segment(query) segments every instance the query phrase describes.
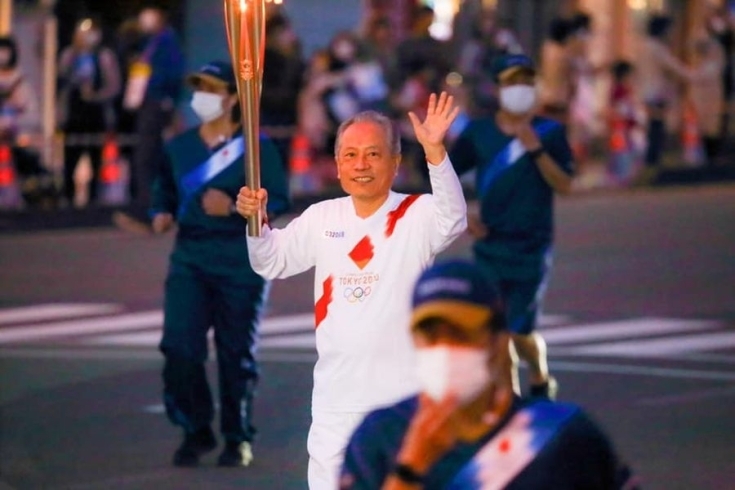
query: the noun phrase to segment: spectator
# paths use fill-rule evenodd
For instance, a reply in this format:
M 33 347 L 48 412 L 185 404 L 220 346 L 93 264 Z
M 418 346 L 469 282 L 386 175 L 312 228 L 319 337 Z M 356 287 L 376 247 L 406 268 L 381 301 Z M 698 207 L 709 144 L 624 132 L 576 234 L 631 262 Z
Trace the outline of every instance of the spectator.
M 541 58 L 539 74 L 539 96 L 543 114 L 566 124 L 569 119 L 570 106 L 574 93 L 574 72 L 573 59 L 567 47 L 572 31 L 570 20 L 555 17 L 551 22 L 547 36 L 541 47 Z
M 44 187 L 49 188 L 52 184 L 50 176 L 41 165 L 37 154 L 19 143 L 23 133 L 31 130 L 37 111 L 34 93 L 30 83 L 19 67 L 19 51 L 14 37 L 0 37 L 0 144 L 5 148 L 10 147 L 13 169 L 20 175 L 16 182 L 4 182 L 5 189 L 0 198 L 0 208 L 19 208 L 28 203 L 23 200 L 23 189 L 27 188 L 26 183 L 43 178 Z
M 615 184 L 624 186 L 630 184 L 637 171 L 642 148 L 636 136 L 640 130 L 642 123 L 640 115 L 640 105 L 635 89 L 633 65 L 627 61 L 621 60 L 614 63 L 611 68 L 612 82 L 610 93 L 609 106 L 608 128 L 610 135 L 608 170 Z
M 184 58 L 175 32 L 168 22 L 166 12 L 160 7 L 147 6 L 143 8 L 138 15 L 138 24 L 142 39 L 140 53 L 129 67 L 127 82 L 123 104 L 124 108 L 135 113 L 135 133 L 136 141 L 131 170 L 131 189 L 135 202 L 135 210 L 132 216 L 117 213 L 113 218 L 119 226 L 129 229 L 135 229 L 150 222 L 146 214 L 150 204 L 151 183 L 153 177 L 157 172 L 157 166 L 163 157 L 163 147 L 164 131 L 172 121 L 176 104 L 182 92 L 184 71 Z
M 416 368 L 421 384 L 419 393 L 393 405 L 370 412 L 353 434 L 347 449 L 340 480 L 340 490 L 464 489 L 485 488 L 516 490 L 568 489 L 605 490 L 638 488 L 630 470 L 618 457 L 609 438 L 581 407 L 570 403 L 522 399 L 513 394 L 509 343 L 510 337 L 499 296 L 472 262 L 448 261 L 429 267 L 418 279 L 413 292 L 411 326 L 413 342 L 416 348 Z
M 329 117 L 325 103 L 325 94 L 338 84 L 341 77 L 329 71 L 330 59 L 329 53 L 325 50 L 317 50 L 312 54 L 305 76 L 305 86 L 299 95 L 298 128 L 308 139 L 311 148 L 315 154 L 324 154 L 329 155 L 328 142 L 329 135 L 336 132 L 333 120 Z
M 165 286 L 164 325 L 160 348 L 165 357 L 163 373 L 165 407 L 169 419 L 184 430 L 183 441 L 173 456 L 173 464 L 179 466 L 196 466 L 201 455 L 214 449 L 216 442 L 211 425 L 214 418 L 214 406 L 205 368 L 208 351 L 208 330 L 213 327 L 219 375 L 220 428 L 226 443 L 218 459 L 219 466 L 246 466 L 253 460 L 252 447 L 256 432 L 252 416 L 255 391 L 259 376 L 256 352 L 259 320 L 266 299 L 267 287 L 265 280 L 254 272 L 248 261 L 245 223 L 234 211 L 234 197 L 245 181 L 243 158 L 244 147 L 234 73 L 230 62 L 213 61 L 188 77 L 194 91 L 191 104 L 202 124 L 169 140 L 154 187 L 152 212 L 154 232 L 159 233 L 169 231 L 177 221 L 178 229 Z M 288 208 L 287 182 L 277 150 L 265 137 L 261 141 L 262 181 L 272 192 L 267 212 L 272 218 Z
M 603 69 L 594 66 L 591 56 L 589 47 L 592 27 L 592 18 L 587 14 L 579 11 L 570 20 L 570 34 L 567 45 L 567 49 L 572 69 L 572 94 L 570 102 L 569 121 L 569 136 L 575 155 L 575 160 L 581 168 L 587 160 L 592 140 L 596 131 L 599 131 L 601 118 L 597 106 L 596 84 L 597 76 Z
M 668 36 L 671 25 L 671 18 L 664 15 L 656 14 L 649 19 L 647 27 L 647 35 L 640 48 L 640 57 L 637 63 L 637 71 L 642 93 L 642 97 L 647 109 L 648 128 L 647 133 L 647 149 L 645 159 L 646 167 L 640 177 L 642 183 L 652 180 L 658 171 L 663 155 L 666 137 L 666 119 L 668 111 L 678 92 L 676 82 L 687 82 L 693 80 L 693 72 L 681 61 L 674 55 L 668 43 Z
M 465 229 L 466 206 L 460 183 L 448 160 L 443 143 L 445 135 L 458 112 L 451 98 L 444 94 L 430 98 L 424 121 L 411 116 L 418 139 L 423 145 L 430 171 L 433 194 L 408 196 L 390 190 L 400 162 L 400 141 L 391 120 L 373 111 L 361 113 L 343 123 L 338 132 L 335 156 L 340 183 L 348 196 L 314 204 L 280 231 L 264 225 L 261 237 L 248 237 L 248 251 L 254 270 L 268 279 L 285 278 L 315 267 L 314 284 L 316 343 L 319 358 L 315 367 L 311 425 L 307 443 L 309 455 L 308 483 L 311 490 L 334 489 L 349 435 L 365 413 L 380 405 L 393 402 L 414 391 L 418 385 L 412 367 L 413 348 L 406 328 L 411 281 Z M 252 216 L 262 210 L 268 199 L 267 189 L 254 191 L 245 186 L 238 195 L 237 210 L 244 216 Z
M 398 127 L 400 132 L 403 150 L 402 168 L 408 172 L 409 177 L 417 176 L 414 183 L 423 186 L 429 183 L 428 169 L 424 163 L 423 149 L 415 136 L 411 121 L 407 114 L 411 111 L 420 117 L 424 117 L 430 95 L 436 91 L 438 87 L 432 85 L 437 79 L 435 68 L 432 64 L 423 64 L 418 60 L 414 60 L 406 70 L 407 77 L 400 88 L 393 96 L 392 105 L 400 115 L 398 122 Z
M 470 114 L 475 115 L 486 114 L 493 111 L 497 107 L 496 88 L 489 74 L 493 62 L 496 57 L 506 54 L 519 54 L 524 51 L 518 43 L 513 32 L 509 29 L 503 28 L 498 25 L 495 10 L 484 10 L 479 18 L 474 22 L 471 37 L 462 47 L 459 54 L 457 69 L 463 77 L 463 82 L 467 87 L 473 107 L 469 108 Z
M 367 52 L 368 58 L 376 60 L 381 65 L 385 80 L 391 90 L 397 88 L 399 81 L 399 73 L 398 60 L 396 50 L 396 42 L 393 24 L 389 17 L 383 15 L 371 18 L 367 25 L 362 41 Z
M 689 92 L 696 116 L 704 151 L 705 162 L 710 166 L 714 164 L 719 152 L 722 140 L 722 116 L 725 111 L 725 87 L 722 82 L 722 74 L 725 64 L 724 52 L 718 41 L 707 32 L 703 32 L 696 36 L 693 42 L 693 59 L 692 70 L 697 73 L 697 82 L 692 84 Z
M 366 110 L 387 110 L 388 94 L 388 87 L 381 67 L 377 60 L 370 58 L 357 36 L 349 31 L 339 31 L 331 40 L 328 47 L 328 51 L 330 58 L 329 70 L 332 77 L 331 87 L 324 94 L 324 99 L 328 114 L 335 128 L 340 124 L 360 112 Z M 331 134 L 329 139 L 328 148 L 333 152 L 335 135 Z
M 499 88 L 500 107 L 494 115 L 474 119 L 460 135 L 450 153 L 459 175 L 476 168 L 476 186 L 481 216 L 469 218 L 471 233 L 476 239 L 473 249 L 479 267 L 498 288 L 507 306 L 507 320 L 517 355 L 527 364 L 531 395 L 552 398 L 556 395 L 556 382 L 549 372 L 545 342 L 537 329 L 550 274 L 552 258 L 554 193 L 566 194 L 570 191 L 573 171 L 573 156 L 567 140 L 565 128 L 558 121 L 536 116 L 535 70 L 532 60 L 524 55 L 509 55 L 496 59 L 492 73 Z
M 105 135 L 116 130 L 117 116 L 114 104 L 115 98 L 121 93 L 121 75 L 117 57 L 113 51 L 102 44 L 102 30 L 98 22 L 90 18 L 85 18 L 78 22 L 71 45 L 67 46 L 60 54 L 58 66 L 58 89 L 59 125 L 65 134 L 64 147 L 64 194 L 67 204 L 74 206 L 75 190 L 74 174 L 81 156 L 86 153 L 91 163 L 92 173 L 88 193 L 90 205 L 96 201 L 100 167 L 102 162 L 101 153 Z
M 298 39 L 288 18 L 279 14 L 269 18 L 266 24 L 266 38 L 264 56 L 263 86 L 261 100 L 261 123 L 266 133 L 270 136 L 280 153 L 287 173 L 290 159 L 290 146 L 297 122 L 298 97 L 304 83 L 304 74 L 305 68 Z
M 733 63 L 735 60 L 735 30 L 733 27 L 732 15 L 729 11 L 729 7 L 725 6 L 717 7 L 713 5 L 706 20 L 706 28 L 710 35 L 714 37 L 718 42 L 722 49 L 724 57 L 724 64 L 721 75 L 723 96 L 725 101 L 725 106 L 723 111 L 720 136 L 724 138 L 728 135 L 729 127 L 731 106 L 735 92 L 735 68 Z
M 408 77 L 412 67 L 420 66 L 433 65 L 436 71 L 437 80 L 432 84 L 439 84 L 451 69 L 452 65 L 449 59 L 448 52 L 449 48 L 446 44 L 432 37 L 429 29 L 434 20 L 434 10 L 426 5 L 417 7 L 414 13 L 410 34 L 407 38 L 400 42 L 397 48 L 398 64 L 400 74 L 399 83 L 403 82 Z

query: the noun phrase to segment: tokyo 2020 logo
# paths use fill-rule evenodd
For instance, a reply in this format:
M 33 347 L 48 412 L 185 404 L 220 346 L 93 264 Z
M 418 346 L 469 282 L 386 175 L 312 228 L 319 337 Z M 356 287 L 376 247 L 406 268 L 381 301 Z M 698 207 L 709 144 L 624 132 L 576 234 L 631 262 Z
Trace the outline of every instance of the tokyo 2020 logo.
M 353 303 L 362 302 L 368 297 L 369 297 L 372 291 L 370 286 L 364 288 L 362 287 L 349 288 L 345 288 L 343 293 L 345 298 L 349 303 Z

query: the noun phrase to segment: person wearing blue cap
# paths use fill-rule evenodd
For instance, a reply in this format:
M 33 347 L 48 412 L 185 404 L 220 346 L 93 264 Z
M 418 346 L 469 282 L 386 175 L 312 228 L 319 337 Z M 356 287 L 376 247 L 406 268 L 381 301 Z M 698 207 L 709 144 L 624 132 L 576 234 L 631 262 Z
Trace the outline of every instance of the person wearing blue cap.
M 553 398 L 556 391 L 556 380 L 549 375 L 545 342 L 536 331 L 551 266 L 553 234 L 553 206 L 555 193 L 564 194 L 570 192 L 573 173 L 573 157 L 564 126 L 555 120 L 536 116 L 537 98 L 534 63 L 528 56 L 519 54 L 497 57 L 491 69 L 499 88 L 499 107 L 496 113 L 470 121 L 450 150 L 450 157 L 459 175 L 476 168 L 475 184 L 480 216 L 468 216 L 469 230 L 476 239 L 473 247 L 478 266 L 499 289 L 507 306 L 507 320 L 513 341 L 514 352 L 528 364 L 531 394 Z M 516 368 L 516 389 L 520 393 Z
M 493 489 L 594 489 L 637 488 L 637 483 L 629 468 L 618 459 L 612 443 L 600 427 L 577 405 L 536 398 L 523 400 L 513 392 L 508 330 L 501 296 L 473 262 L 461 260 L 450 260 L 437 263 L 423 272 L 416 283 L 413 291 L 411 326 L 416 353 L 416 367 L 421 386 L 419 393 L 390 406 L 371 411 L 353 433 L 346 451 L 340 479 L 340 490 Z
M 219 466 L 247 466 L 252 458 L 252 445 L 255 432 L 252 417 L 252 404 L 258 377 L 258 367 L 255 356 L 259 319 L 267 294 L 267 282 L 252 270 L 247 254 L 246 221 L 234 211 L 235 196 L 245 183 L 243 155 L 245 150 L 240 128 L 240 111 L 233 70 L 229 62 L 212 61 L 188 77 L 187 81 L 194 90 L 190 106 L 202 123 L 172 139 L 165 147 L 166 156 L 154 181 L 151 213 L 153 232 L 164 233 L 179 224 L 165 285 L 164 324 L 160 349 L 165 358 L 163 373 L 165 409 L 170 421 L 184 429 L 184 439 L 172 458 L 175 466 L 196 466 L 204 453 L 214 450 L 217 444 L 211 425 L 214 418 L 214 405 L 205 370 L 208 348 L 207 332 L 213 327 L 219 378 L 220 429 L 226 444 L 218 460 Z M 260 143 L 262 183 L 272 192 L 267 211 L 271 218 L 287 210 L 289 202 L 286 176 L 276 146 L 263 136 Z

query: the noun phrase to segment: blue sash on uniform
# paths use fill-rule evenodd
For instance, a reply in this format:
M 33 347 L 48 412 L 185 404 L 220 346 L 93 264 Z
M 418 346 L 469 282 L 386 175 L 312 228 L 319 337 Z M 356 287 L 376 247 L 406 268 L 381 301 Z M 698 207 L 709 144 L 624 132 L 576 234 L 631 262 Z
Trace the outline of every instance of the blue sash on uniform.
M 493 160 L 482 172 L 478 179 L 479 184 L 478 188 L 482 196 L 490 187 L 497 177 L 516 163 L 526 154 L 526 150 L 523 146 L 518 138 L 514 138 L 497 154 Z M 542 120 L 533 125 L 534 130 L 540 139 L 560 124 L 550 120 Z
M 231 141 L 212 155 L 204 162 L 191 170 L 181 178 L 180 185 L 183 192 L 183 196 L 182 203 L 179 209 L 179 214 L 182 214 L 184 208 L 196 193 L 199 190 L 207 183 L 242 157 L 244 153 L 244 144 L 243 137 L 239 136 Z
M 578 413 L 578 409 L 573 405 L 547 402 L 541 402 L 522 409 L 488 442 L 476 453 L 475 457 L 462 468 L 447 488 L 449 490 L 499 490 L 508 486 L 536 457 L 541 451 L 554 437 L 571 417 Z

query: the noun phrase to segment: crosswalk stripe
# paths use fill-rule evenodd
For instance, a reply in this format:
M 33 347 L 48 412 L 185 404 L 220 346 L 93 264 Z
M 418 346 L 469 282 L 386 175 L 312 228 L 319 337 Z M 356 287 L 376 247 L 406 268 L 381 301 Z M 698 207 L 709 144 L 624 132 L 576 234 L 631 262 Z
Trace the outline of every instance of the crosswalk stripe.
M 75 342 L 84 345 L 91 345 L 100 346 L 104 345 L 117 346 L 124 346 L 139 347 L 154 346 L 158 344 L 161 339 L 161 330 L 151 331 L 134 332 L 122 334 L 118 334 L 98 335 L 90 337 L 86 337 Z
M 0 330 L 0 344 L 21 341 L 31 341 L 66 336 L 92 334 L 108 331 L 139 329 L 154 327 L 160 327 L 163 323 L 163 315 L 161 311 L 144 312 L 125 314 L 92 319 L 77 320 L 31 325 L 3 330 Z
M 648 318 L 640 318 L 629 320 L 600 323 L 594 323 L 557 328 L 540 332 L 548 344 L 553 345 L 578 342 L 598 341 L 626 337 L 639 337 L 715 328 L 719 326 L 719 322 L 703 320 L 683 320 L 652 317 Z
M 303 334 L 275 337 L 266 337 L 261 339 L 260 343 L 260 347 L 265 348 L 294 348 L 307 349 L 305 348 L 315 349 L 316 345 L 316 340 L 314 332 L 307 334 Z
M 266 348 L 315 349 L 314 320 L 313 313 L 264 318 L 260 328 L 261 338 L 259 347 Z M 160 331 L 150 332 L 114 333 L 81 339 L 79 343 L 86 345 L 147 346 L 156 345 L 160 340 Z M 567 320 L 567 316 L 557 315 L 544 315 L 541 320 L 547 325 L 554 325 Z M 272 334 L 290 334 L 271 337 Z
M 313 313 L 305 313 L 303 314 L 298 314 L 285 316 L 269 317 L 263 319 L 260 326 L 260 332 L 264 334 L 297 332 L 310 331 L 314 330 L 315 319 Z
M 115 313 L 121 311 L 121 306 L 114 304 L 70 304 L 60 303 L 58 304 L 43 304 L 24 307 L 10 308 L 0 310 L 0 325 L 4 325 L 26 323 L 75 317 L 109 314 Z
M 697 352 L 710 350 L 723 349 L 735 346 L 735 332 L 720 332 L 716 333 L 682 336 L 670 338 L 662 338 L 606 343 L 608 344 L 580 346 L 568 349 L 567 353 L 587 355 L 601 355 L 627 357 L 658 357 L 679 354 L 687 352 Z

